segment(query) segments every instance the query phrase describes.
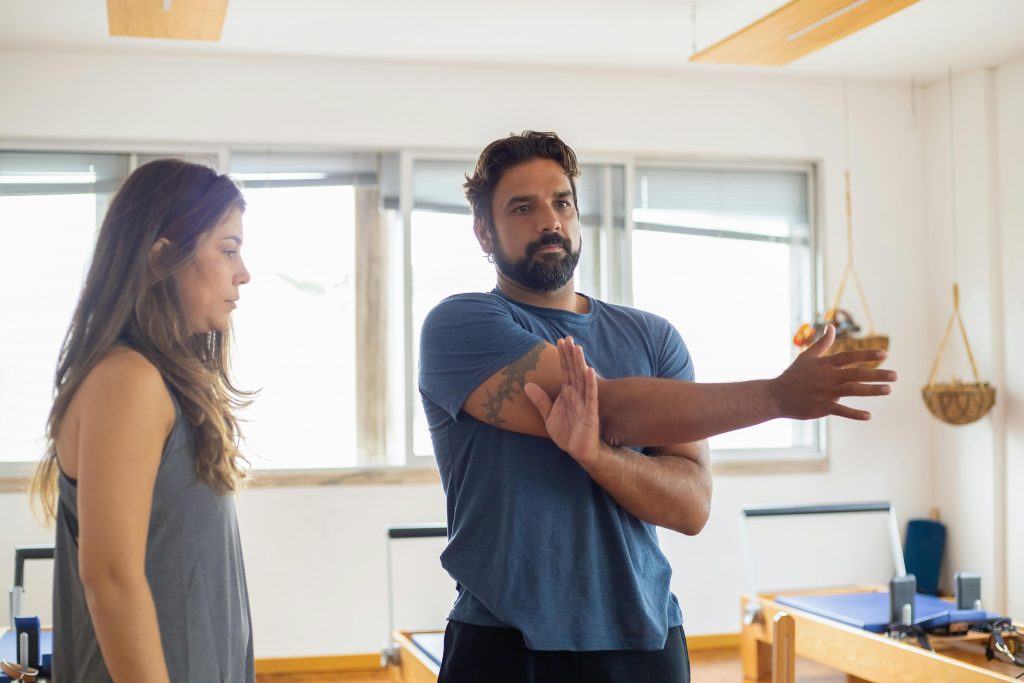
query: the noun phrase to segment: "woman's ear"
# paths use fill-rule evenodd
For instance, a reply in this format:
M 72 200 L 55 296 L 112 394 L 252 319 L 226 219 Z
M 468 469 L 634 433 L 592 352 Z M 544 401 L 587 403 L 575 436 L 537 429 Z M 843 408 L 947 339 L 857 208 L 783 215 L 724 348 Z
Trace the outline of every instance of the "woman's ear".
M 151 266 L 154 264 L 155 260 L 162 249 L 171 243 L 167 238 L 161 237 L 153 244 L 149 252 L 148 259 Z

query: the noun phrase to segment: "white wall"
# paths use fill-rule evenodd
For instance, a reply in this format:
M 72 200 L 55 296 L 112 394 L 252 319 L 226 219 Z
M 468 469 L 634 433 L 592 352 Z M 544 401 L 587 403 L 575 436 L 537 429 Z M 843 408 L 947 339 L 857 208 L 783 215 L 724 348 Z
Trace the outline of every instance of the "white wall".
M 475 152 L 495 137 L 527 128 L 556 130 L 583 155 L 623 153 L 685 159 L 697 157 L 812 160 L 821 163 L 820 213 L 826 249 L 826 292 L 832 292 L 845 261 L 842 174 L 845 163 L 841 82 L 789 81 L 775 77 L 700 76 L 657 72 L 492 68 L 354 63 L 321 60 L 0 51 L 0 141 L 195 142 L 293 147 L 458 148 Z M 926 208 L 931 202 L 922 167 L 926 147 L 912 111 L 909 85 L 850 84 L 857 262 L 879 329 L 892 335 L 891 365 L 903 376 L 891 398 L 871 405 L 876 418 L 867 424 L 833 421 L 830 426 L 831 466 L 828 473 L 718 477 L 710 525 L 698 538 L 663 534 L 690 634 L 737 632 L 738 603 L 743 584 L 739 542 L 738 507 L 752 503 L 893 500 L 902 519 L 924 515 L 946 479 L 933 480 L 930 440 L 936 432 L 918 396 L 937 335 L 928 244 L 935 224 Z M 392 522 L 440 520 L 445 512 L 439 486 L 405 485 L 244 491 L 239 504 L 255 619 L 258 658 L 374 651 L 386 629 L 383 527 Z M 6 524 L 0 544 L 0 585 L 10 581 L 3 572 L 11 544 L 46 541 L 48 533 L 26 522 L 10 530 Z M 1 495 L 0 520 L 24 514 L 21 496 Z M 828 550 L 811 550 L 828 574 Z
M 936 420 L 930 420 L 934 482 L 933 496 L 949 528 L 949 545 L 944 573 L 947 587 L 954 570 L 974 570 L 983 574 L 983 599 L 992 609 L 1005 609 L 1015 616 L 1024 612 L 1024 593 L 1020 584 L 1024 563 L 1019 543 L 1011 542 L 1012 535 L 1020 536 L 1012 517 L 1024 491 L 1024 413 L 1020 404 L 1024 383 L 1017 354 L 1024 346 L 1024 281 L 1020 271 L 1024 256 L 1024 208 L 1020 191 L 1024 170 L 1021 124 L 1024 116 L 1024 59 L 992 69 L 953 74 L 953 134 L 955 158 L 956 249 L 951 224 L 950 90 L 947 82 L 932 84 L 924 93 L 925 160 L 928 188 L 926 211 L 929 237 L 923 248 L 928 261 L 929 354 L 934 355 L 952 306 L 951 284 L 956 277 L 960 285 L 962 314 L 982 380 L 991 382 L 997 389 L 997 404 L 989 416 L 968 426 L 953 427 Z M 940 380 L 956 375 L 967 380 L 973 376 L 960 335 L 955 333 L 943 357 Z
M 1000 68 L 995 75 L 996 107 L 995 138 L 998 144 L 997 164 L 998 184 L 997 212 L 1002 298 L 1003 329 L 1001 398 L 1002 424 L 1005 429 L 1005 498 L 1007 507 L 1003 511 L 1008 523 L 1005 531 L 1006 545 L 1006 608 L 1019 619 L 1024 612 L 1024 550 L 1019 525 L 1013 521 L 1024 497 L 1024 365 L 1019 357 L 1024 345 L 1024 220 L 1024 139 L 1020 131 L 1024 118 L 1024 59 L 1019 59 Z

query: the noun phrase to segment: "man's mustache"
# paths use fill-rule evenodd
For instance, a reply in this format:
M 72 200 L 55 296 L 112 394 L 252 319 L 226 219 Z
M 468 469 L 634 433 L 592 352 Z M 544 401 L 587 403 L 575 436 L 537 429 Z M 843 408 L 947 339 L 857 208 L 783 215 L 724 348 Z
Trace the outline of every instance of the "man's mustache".
M 547 233 L 537 240 L 531 243 L 527 246 L 526 255 L 530 259 L 539 249 L 553 244 L 561 246 L 566 252 L 571 253 L 571 244 L 570 240 L 556 233 Z

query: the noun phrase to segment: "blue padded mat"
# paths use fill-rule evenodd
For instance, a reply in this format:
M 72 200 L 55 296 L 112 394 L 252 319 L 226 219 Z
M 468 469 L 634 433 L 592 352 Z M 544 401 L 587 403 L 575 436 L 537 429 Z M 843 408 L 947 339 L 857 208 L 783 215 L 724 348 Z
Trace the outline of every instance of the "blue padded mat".
M 795 608 L 854 627 L 877 633 L 885 632 L 890 622 L 890 593 L 886 592 L 863 592 L 821 595 L 795 596 L 777 596 L 774 601 L 782 605 Z M 939 628 L 955 623 L 973 622 L 1002 618 L 997 614 L 974 610 L 957 610 L 954 604 L 932 596 L 917 594 L 915 598 L 915 624 L 925 629 Z
M 412 635 L 411 640 L 417 647 L 440 667 L 443 654 L 444 637 L 444 633 L 422 633 Z

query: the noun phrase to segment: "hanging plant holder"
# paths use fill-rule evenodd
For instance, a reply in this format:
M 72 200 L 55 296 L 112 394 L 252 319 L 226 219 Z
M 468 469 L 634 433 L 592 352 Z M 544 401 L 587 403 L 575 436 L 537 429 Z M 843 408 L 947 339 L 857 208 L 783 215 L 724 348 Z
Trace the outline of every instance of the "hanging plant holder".
M 930 412 L 939 419 L 949 424 L 960 425 L 972 423 L 984 417 L 995 404 L 996 391 L 989 383 L 980 381 L 978 369 L 959 310 L 959 295 L 958 284 L 953 284 L 954 307 L 933 364 L 928 383 L 922 390 L 922 397 Z M 955 378 L 948 382 L 936 382 L 940 361 L 950 337 L 954 320 L 957 322 L 963 340 L 974 378 L 974 383 L 967 383 Z
M 836 328 L 836 339 L 825 354 L 830 355 L 851 350 L 889 350 L 889 336 L 876 333 L 874 321 L 854 264 L 852 245 L 852 215 L 849 170 L 845 174 L 845 185 L 848 257 L 846 266 L 840 280 L 832 305 L 826 312 L 824 316 L 813 325 L 803 324 L 794 337 L 794 344 L 804 349 L 813 343 L 823 332 L 826 325 L 833 324 Z M 868 321 L 868 334 L 857 336 L 860 328 L 852 319 L 848 312 L 839 307 L 848 281 L 851 275 Z M 879 360 L 852 364 L 848 367 L 875 368 L 883 362 Z

